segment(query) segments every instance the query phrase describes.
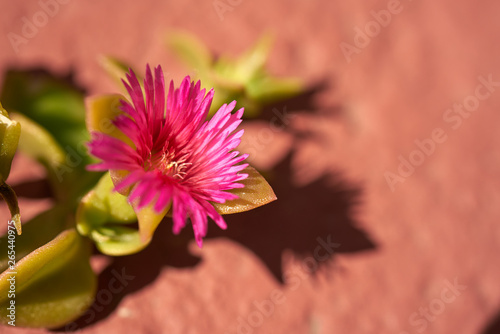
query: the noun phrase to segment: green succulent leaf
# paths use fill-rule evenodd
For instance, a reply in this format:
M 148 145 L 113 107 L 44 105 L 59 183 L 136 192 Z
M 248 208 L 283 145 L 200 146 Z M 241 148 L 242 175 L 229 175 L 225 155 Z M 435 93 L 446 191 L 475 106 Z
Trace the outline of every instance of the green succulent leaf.
M 246 86 L 246 84 L 264 70 L 272 43 L 272 39 L 270 35 L 265 35 L 250 49 L 238 58 L 234 60 L 222 57 L 214 64 L 214 71 L 221 77 L 233 81 L 238 82 Z
M 121 102 L 122 100 L 126 100 L 124 96 L 119 94 L 108 94 L 106 95 L 102 95 L 89 97 L 85 100 L 87 108 L 86 121 L 87 128 L 89 132 L 97 132 L 112 136 L 124 142 L 128 143 L 131 147 L 135 147 L 131 140 L 113 124 L 113 120 L 118 116 L 123 114 L 120 108 Z
M 245 107 L 244 117 L 255 117 L 259 115 L 264 105 L 294 96 L 303 92 L 304 86 L 301 80 L 294 78 L 282 78 L 274 77 L 267 72 L 265 67 L 273 40 L 270 35 L 265 35 L 251 48 L 245 52 L 240 57 L 234 58 L 223 55 L 216 57 L 211 55 L 208 49 L 198 39 L 186 33 L 171 33 L 167 40 L 169 48 L 182 60 L 189 66 L 195 69 L 197 77 L 206 89 L 215 88 L 214 99 L 210 109 L 210 115 L 214 114 L 222 104 L 229 103 L 234 100 L 238 101 L 237 108 Z
M 189 66 L 199 71 L 204 71 L 212 65 L 213 60 L 209 50 L 205 46 L 202 42 L 192 35 L 184 32 L 170 32 L 167 36 L 167 44 L 170 49 Z
M 22 124 L 22 129 L 19 144 L 19 150 L 28 156 L 42 164 L 47 169 L 48 177 L 54 191 L 56 198 L 65 203 L 70 203 L 77 198 L 83 193 L 88 190 L 89 186 L 95 183 L 100 174 L 98 173 L 87 173 L 83 168 L 84 166 L 83 159 L 76 151 L 66 152 L 48 131 L 32 120 L 24 115 L 17 113 L 11 113 L 13 119 Z
M 52 170 L 53 174 L 57 172 L 65 162 L 65 155 L 64 151 L 60 145 L 48 131 L 32 120 L 24 115 L 17 113 L 12 113 L 12 118 L 23 125 L 19 143 L 19 149 L 25 154 Z
M 230 192 L 239 196 L 239 198 L 234 200 L 228 201 L 222 204 L 220 203 L 213 203 L 214 208 L 221 214 L 232 214 L 247 211 L 269 203 L 277 199 L 272 188 L 260 173 L 252 167 L 249 166 L 240 173 L 247 173 L 248 177 L 244 180 L 238 182 L 244 184 L 244 188 L 231 189 Z
M 8 114 L 6 110 L 5 111 L 0 103 L 0 182 L 5 182 L 9 175 L 13 158 L 17 149 L 18 145 L 19 138 L 21 133 L 21 125 L 17 121 L 10 119 Z
M 96 278 L 89 264 L 90 252 L 89 244 L 73 228 L 62 232 L 49 242 L 33 250 L 14 263 L 10 262 L 7 268 L 0 276 L 0 321 L 5 324 L 12 320 L 8 317 L 11 312 L 8 308 L 14 305 L 15 309 L 15 325 L 25 327 L 40 327 L 55 328 L 75 319 L 83 313 L 92 303 L 96 288 Z M 24 235 L 16 240 L 16 257 L 19 257 L 17 243 L 23 239 Z
M 65 151 L 77 151 L 84 163 L 90 162 L 89 157 L 82 148 L 84 144 L 89 138 L 85 125 L 85 109 L 83 101 L 83 93 L 61 79 L 56 78 L 45 72 L 23 71 L 9 71 L 6 75 L 1 95 L 1 99 L 7 109 L 21 113 L 48 131 Z
M 130 228 L 123 226 L 102 226 L 92 230 L 91 235 L 92 240 L 94 240 L 98 249 L 103 253 L 112 256 L 119 256 L 133 254 L 138 252 L 145 248 L 150 242 L 143 242 L 137 229 Z
M 248 82 L 247 87 L 247 93 L 251 100 L 264 104 L 272 103 L 277 101 L 295 96 L 304 91 L 303 83 L 299 79 L 293 78 L 286 78 L 282 79 L 269 77 L 258 77 Z
M 10 119 L 8 114 L 0 103 L 0 194 L 7 204 L 11 213 L 11 221 L 13 222 L 19 236 L 22 233 L 20 212 L 16 194 L 10 186 L 6 183 L 5 183 L 10 173 L 13 158 L 16 152 L 21 132 L 21 125 L 17 121 Z
M 114 186 L 109 173 L 105 173 L 101 178 L 95 187 L 86 195 L 82 199 L 78 208 L 76 217 L 77 227 L 80 232 L 84 235 L 88 235 L 95 227 L 99 227 L 106 223 L 122 223 L 127 224 L 137 221 L 136 215 L 132 207 L 128 202 L 126 197 L 117 192 L 113 192 Z
M 76 198 L 81 196 L 99 179 L 100 173 L 86 173 L 85 166 L 94 160 L 88 155 L 85 145 L 89 138 L 88 132 L 85 125 L 85 111 L 82 93 L 63 80 L 56 78 L 45 72 L 27 71 L 10 71 L 6 75 L 1 94 L 5 107 L 16 112 L 12 114 L 14 120 L 22 124 L 22 128 L 19 145 L 20 150 L 41 162 L 46 168 L 57 199 L 62 202 L 73 206 Z
M 157 219 L 158 214 L 152 216 L 147 209 L 139 210 L 136 215 L 133 206 L 129 204 L 126 197 L 119 193 L 113 191 L 114 186 L 109 173 L 106 173 L 100 180 L 94 189 L 91 190 L 82 200 L 78 208 L 76 216 L 77 226 L 78 231 L 83 235 L 87 236 L 93 240 L 100 251 L 105 254 L 115 256 L 133 254 L 143 249 L 149 244 L 152 235 L 158 224 L 164 215 Z M 137 221 L 139 219 L 139 226 L 143 225 L 142 230 L 146 229 L 148 231 L 146 237 L 142 237 L 141 233 L 136 229 L 122 226 L 119 224 L 129 224 Z M 147 232 L 142 231 L 142 235 Z
M 49 242 L 70 225 L 70 221 L 68 221 L 66 209 L 61 207 L 56 207 L 40 214 L 23 225 L 23 235 L 15 239 L 15 250 L 16 260 L 19 260 L 38 248 Z M 0 238 L 0 271 L 5 271 L 8 267 L 8 263 L 9 259 L 8 254 L 9 248 L 8 233 Z

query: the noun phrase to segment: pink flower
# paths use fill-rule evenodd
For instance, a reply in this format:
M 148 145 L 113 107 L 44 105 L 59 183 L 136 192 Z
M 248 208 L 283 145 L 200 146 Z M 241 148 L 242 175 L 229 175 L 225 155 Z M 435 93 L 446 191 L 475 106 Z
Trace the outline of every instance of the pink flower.
M 88 167 L 89 169 L 99 171 L 126 171 L 125 176 L 115 183 L 115 190 L 128 194 L 128 200 L 139 210 L 151 204 L 155 212 L 165 214 L 170 208 L 173 219 L 173 233 L 178 234 L 185 225 L 188 217 L 191 221 L 196 241 L 200 247 L 207 232 L 207 217 L 211 218 L 222 229 L 226 229 L 226 223 L 220 214 L 213 207 L 212 203 L 222 203 L 239 197 L 227 191 L 244 185 L 238 182 L 249 176 L 239 172 L 246 168 L 248 164 L 239 164 L 248 157 L 234 150 L 239 145 L 243 130 L 233 133 L 242 120 L 243 108 L 232 114 L 236 101 L 228 105 L 224 104 L 210 120 L 206 120 L 214 93 L 213 88 L 205 95 L 205 89 L 201 90 L 199 80 L 195 85 L 187 76 L 177 90 L 171 80 L 167 99 L 163 74 L 161 67 L 156 67 L 154 77 L 148 64 L 144 84 L 144 94 L 140 84 L 132 69 L 127 75 L 127 82 L 123 81 L 133 103 L 121 99 L 121 114 L 114 119 L 113 124 L 129 139 L 122 140 L 106 134 L 93 132 L 89 147 L 90 153 L 103 161 Z

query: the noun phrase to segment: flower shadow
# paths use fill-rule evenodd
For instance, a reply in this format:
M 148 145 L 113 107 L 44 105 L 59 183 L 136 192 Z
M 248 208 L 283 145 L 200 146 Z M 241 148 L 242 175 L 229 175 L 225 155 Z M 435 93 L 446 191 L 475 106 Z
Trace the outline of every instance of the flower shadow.
M 362 203 L 362 188 L 346 180 L 341 173 L 330 173 L 305 186 L 295 186 L 292 181 L 295 174 L 292 164 L 293 156 L 297 153 L 294 147 L 290 147 L 282 160 L 269 170 L 262 172 L 273 188 L 278 198 L 277 201 L 251 211 L 234 215 L 224 216 L 229 228 L 224 231 L 210 227 L 208 238 L 227 237 L 239 243 L 254 252 L 266 265 L 278 282 L 283 283 L 282 256 L 285 251 L 290 251 L 299 259 L 303 259 L 314 254 L 321 241 L 329 239 L 332 243 L 340 244 L 335 250 L 335 254 L 342 254 L 373 250 L 377 246 L 360 227 L 356 219 L 356 211 Z M 257 119 L 272 124 L 277 110 L 289 115 L 306 113 L 313 117 L 326 117 L 330 119 L 340 118 L 343 110 L 338 104 L 326 108 L 317 106 L 315 101 L 319 95 L 330 89 L 328 79 L 319 81 L 301 94 L 266 107 Z M 321 146 L 328 147 L 326 139 L 314 129 L 295 129 L 282 118 L 283 131 L 292 135 L 295 144 L 302 141 L 312 141 Z M 332 261 L 319 261 L 320 265 L 328 265 Z
M 285 251 L 290 251 L 298 257 L 304 258 L 312 254 L 318 245 L 318 238 L 325 240 L 331 238 L 332 242 L 340 244 L 334 251 L 339 254 L 352 253 L 374 249 L 376 244 L 359 228 L 355 218 L 355 211 L 361 202 L 362 189 L 345 180 L 340 173 L 324 177 L 304 187 L 296 187 L 292 183 L 291 153 L 273 169 L 266 176 L 277 194 L 278 201 L 249 212 L 225 217 L 229 228 L 224 232 L 211 223 L 207 239 L 228 238 L 242 245 L 258 256 L 278 282 L 283 283 L 282 272 L 282 256 Z M 75 331 L 92 325 L 105 319 L 114 312 L 125 296 L 132 294 L 153 283 L 165 267 L 190 268 L 200 263 L 201 259 L 192 255 L 187 246 L 193 240 L 192 229 L 186 228 L 177 236 L 172 236 L 170 224 L 161 223 L 158 228 L 151 244 L 144 250 L 134 255 L 110 258 L 108 264 L 99 274 L 96 298 L 92 305 L 79 319 L 55 331 Z M 266 109 L 259 119 L 265 120 L 273 116 L 270 112 L 271 108 L 283 109 L 291 105 L 290 112 L 302 110 L 316 112 L 313 103 L 314 96 L 326 86 L 323 82 L 303 94 Z M 327 265 L 333 261 L 325 261 L 320 265 Z
M 228 227 L 226 231 L 210 228 L 208 238 L 224 237 L 229 238 L 251 250 L 262 260 L 273 275 L 279 282 L 283 282 L 282 277 L 282 255 L 284 251 L 289 250 L 299 258 L 303 258 L 313 255 L 314 250 L 321 244 L 317 239 L 327 240 L 340 245 L 335 248 L 335 253 L 351 253 L 375 249 L 375 244 L 364 231 L 360 229 L 354 217 L 356 209 L 361 202 L 361 190 L 343 180 L 340 174 L 324 177 L 304 187 L 295 187 L 291 182 L 290 156 L 277 165 L 268 179 L 278 197 L 277 201 L 251 211 L 225 217 Z
M 224 216 L 229 228 L 225 231 L 218 229 L 212 222 L 206 239 L 228 238 L 252 251 L 266 266 L 278 282 L 283 283 L 283 271 L 282 256 L 285 251 L 290 251 L 299 259 L 312 255 L 319 244 L 318 238 L 340 244 L 328 261 L 319 261 L 318 268 L 333 263 L 336 254 L 347 254 L 372 250 L 377 246 L 359 226 L 355 219 L 356 208 L 361 204 L 361 190 L 342 179 L 340 174 L 325 177 L 299 189 L 291 184 L 290 156 L 274 169 L 268 178 L 278 197 L 277 201 L 251 211 L 235 215 Z M 188 244 L 193 241 L 192 229 L 188 228 L 183 229 L 180 235 L 174 236 L 171 231 L 171 225 L 164 222 L 159 225 L 152 242 L 145 250 L 133 255 L 110 258 L 110 263 L 99 275 L 96 299 L 87 312 L 71 324 L 55 331 L 69 331 L 78 330 L 103 320 L 113 313 L 125 296 L 132 294 L 153 283 L 165 267 L 192 268 L 202 261 L 188 250 Z M 113 287 L 111 282 L 115 281 L 119 275 L 123 284 Z
M 283 110 L 285 109 L 289 112 L 325 113 L 336 116 L 340 112 L 340 108 L 320 109 L 316 108 L 316 101 L 319 95 L 323 94 L 323 93 L 332 89 L 331 84 L 326 77 L 313 83 L 303 91 L 296 95 L 264 106 L 261 113 L 255 118 L 270 122 L 275 115 L 272 110 Z
M 481 333 L 484 334 L 496 334 L 500 333 L 500 312 L 493 318 L 492 318 L 485 328 Z
M 38 179 L 34 180 L 26 181 L 13 185 L 13 189 L 16 193 L 18 197 L 30 198 L 31 199 L 36 199 L 53 198 L 54 195 L 49 182 L 45 179 Z

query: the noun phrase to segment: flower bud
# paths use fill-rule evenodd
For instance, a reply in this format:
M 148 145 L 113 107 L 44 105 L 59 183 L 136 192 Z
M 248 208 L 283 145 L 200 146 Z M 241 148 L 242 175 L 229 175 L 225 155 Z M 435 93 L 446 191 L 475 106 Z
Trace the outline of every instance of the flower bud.
M 10 119 L 6 110 L 0 105 L 0 194 L 5 200 L 8 205 L 12 218 L 11 218 L 17 230 L 18 234 L 21 234 L 21 223 L 18 203 L 16 194 L 15 193 L 10 186 L 5 183 L 9 175 L 13 158 L 17 148 L 21 131 L 21 125 L 17 122 Z
M 0 173 L 0 182 L 5 182 L 10 172 L 11 164 L 15 153 L 17 149 L 19 139 L 21 132 L 21 125 L 17 122 L 10 119 L 6 110 L 0 105 Z

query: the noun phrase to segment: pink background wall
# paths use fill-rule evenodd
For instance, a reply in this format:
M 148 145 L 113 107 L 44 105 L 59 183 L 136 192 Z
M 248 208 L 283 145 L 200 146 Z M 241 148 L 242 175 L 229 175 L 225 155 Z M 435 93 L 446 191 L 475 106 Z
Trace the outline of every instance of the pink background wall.
M 239 54 L 266 31 L 277 37 L 268 66 L 274 74 L 300 76 L 311 86 L 320 81 L 324 84 L 306 107 L 289 103 L 284 105 L 295 114 L 286 131 L 272 131 L 272 140 L 259 138 L 269 129 L 269 120 L 247 122 L 246 144 L 266 141 L 251 160 L 261 168 L 275 170 L 268 173 L 279 199 L 267 207 L 228 219 L 229 230 L 221 233 L 213 223 L 203 249 L 197 249 L 190 232 L 174 238 L 167 220 L 156 234 L 154 243 L 143 253 L 113 261 L 96 256 L 95 268 L 102 271 L 100 289 L 105 291 L 110 278 L 123 270 L 132 279 L 124 281 L 124 289 L 109 300 L 102 297 L 78 323 L 84 333 L 395 333 L 486 333 L 485 328 L 496 318 L 500 308 L 499 224 L 500 210 L 500 71 L 498 1 L 303 1 L 222 0 L 218 1 L 99 1 L 65 0 L 47 7 L 36 1 L 0 1 L 0 74 L 10 68 L 42 67 L 62 76 L 73 72 L 75 82 L 92 94 L 110 92 L 116 89 L 96 62 L 98 54 L 118 55 L 139 69 L 159 63 L 176 81 L 193 70 L 184 68 L 165 48 L 164 33 L 170 29 L 184 29 L 197 35 L 216 53 Z M 20 156 L 15 161 L 10 183 L 14 185 L 44 177 L 33 163 Z M 21 198 L 25 220 L 51 204 L 49 199 Z M 340 247 L 324 262 L 322 250 L 314 252 L 329 235 Z M 374 14 L 389 8 L 393 12 L 380 18 L 383 25 L 374 23 Z M 462 114 L 450 110 L 457 104 L 467 104 Z M 347 58 L 342 51 L 348 43 L 354 52 Z M 405 171 L 400 158 L 416 165 Z M 44 333 L 44 330 L 19 330 L 15 333 Z M 354 37 L 366 28 L 371 37 Z M 386 178 L 397 174 L 401 173 L 391 186 Z M 214 6 L 223 4 L 227 10 L 221 14 Z M 320 268 L 315 274 L 308 273 L 307 266 Z M 416 142 L 427 143 L 424 154 Z M 23 28 L 32 23 L 40 25 L 35 29 Z M 10 42 L 16 33 L 20 44 Z M 53 16 L 40 14 L 44 8 Z M 8 216 L 3 205 L 1 215 Z

